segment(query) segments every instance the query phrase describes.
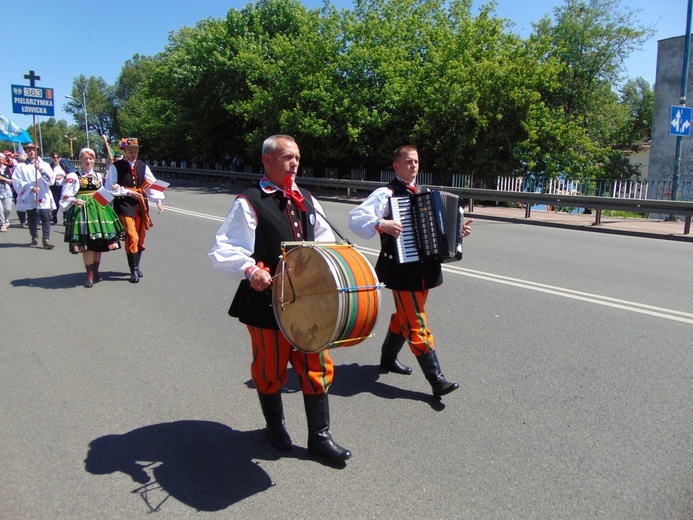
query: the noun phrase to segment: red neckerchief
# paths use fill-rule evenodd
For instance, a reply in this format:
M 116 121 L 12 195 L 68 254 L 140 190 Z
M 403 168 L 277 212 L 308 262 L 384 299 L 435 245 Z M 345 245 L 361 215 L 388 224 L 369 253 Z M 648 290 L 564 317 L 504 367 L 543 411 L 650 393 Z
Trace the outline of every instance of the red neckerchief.
M 291 189 L 284 192 L 285 197 L 292 201 L 301 211 L 306 211 L 306 207 L 304 202 L 305 198 L 298 189 L 294 190 L 295 189 Z
M 293 185 L 287 190 L 283 190 L 271 181 L 268 177 L 264 176 L 260 181 L 260 186 L 263 191 L 267 193 L 273 193 L 279 191 L 283 193 L 284 197 L 290 200 L 302 211 L 306 211 L 305 198 L 298 189 L 294 189 Z
M 413 194 L 417 194 L 418 190 L 415 184 L 409 184 L 400 178 L 396 177 L 397 180 L 408 190 Z

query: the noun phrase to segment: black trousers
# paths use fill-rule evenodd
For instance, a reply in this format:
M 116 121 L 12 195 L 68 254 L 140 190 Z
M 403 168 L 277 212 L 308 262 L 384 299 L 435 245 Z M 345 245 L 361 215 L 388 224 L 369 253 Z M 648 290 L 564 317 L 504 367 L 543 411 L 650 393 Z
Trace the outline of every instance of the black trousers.
M 61 196 L 62 186 L 52 185 L 49 187 L 57 206 L 55 210 L 52 211 L 52 223 L 57 225 L 57 218 L 60 207 L 58 204 Z

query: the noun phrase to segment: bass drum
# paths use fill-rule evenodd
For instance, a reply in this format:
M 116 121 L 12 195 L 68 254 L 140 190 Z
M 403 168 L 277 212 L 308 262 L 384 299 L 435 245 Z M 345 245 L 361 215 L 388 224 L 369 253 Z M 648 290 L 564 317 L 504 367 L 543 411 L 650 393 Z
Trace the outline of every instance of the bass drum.
M 275 317 L 281 331 L 293 346 L 304 352 L 311 353 L 335 347 L 346 347 L 355 345 L 368 338 L 377 318 L 380 305 L 380 293 L 381 285 L 373 268 L 366 258 L 351 245 L 341 245 L 313 243 L 309 245 L 304 244 L 285 253 L 278 266 L 273 285 L 272 300 Z

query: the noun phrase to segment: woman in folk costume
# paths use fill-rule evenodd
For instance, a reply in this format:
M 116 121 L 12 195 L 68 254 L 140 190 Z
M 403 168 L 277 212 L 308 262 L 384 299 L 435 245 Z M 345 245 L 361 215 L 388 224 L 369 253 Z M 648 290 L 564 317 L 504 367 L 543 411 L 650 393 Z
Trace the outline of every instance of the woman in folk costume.
M 61 193 L 60 205 L 67 214 L 65 234 L 65 242 L 69 242 L 69 249 L 72 254 L 82 253 L 87 275 L 84 287 L 91 288 L 93 284 L 100 281 L 99 267 L 102 253 L 120 248 L 120 241 L 124 236 L 124 230 L 118 216 L 109 204 L 103 204 L 95 194 L 103 185 L 103 175 L 94 170 L 95 154 L 91 148 L 82 148 L 79 154 L 81 169 L 66 176 Z
M 164 192 L 149 188 L 157 181 L 148 165 L 138 159 L 140 147 L 137 138 L 121 138 L 120 145 L 125 157 L 111 164 L 104 185 L 115 195 L 114 208 L 120 218 L 126 233 L 125 246 L 131 276 L 129 281 L 136 284 L 143 275 L 140 269 L 141 255 L 145 248 L 144 244 L 146 231 L 152 224 L 149 214 L 149 200 L 156 205 L 160 213 L 164 210 L 162 201 L 165 197 Z

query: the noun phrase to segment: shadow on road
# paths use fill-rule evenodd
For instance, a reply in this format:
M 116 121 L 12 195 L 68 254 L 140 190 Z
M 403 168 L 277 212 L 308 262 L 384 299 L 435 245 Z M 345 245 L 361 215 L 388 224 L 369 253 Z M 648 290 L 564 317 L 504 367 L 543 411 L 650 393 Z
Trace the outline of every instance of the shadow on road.
M 383 375 L 378 365 L 361 365 L 355 363 L 347 365 L 339 365 L 335 367 L 335 377 L 329 394 L 347 397 L 362 393 L 369 393 L 377 397 L 388 399 L 405 399 L 422 402 L 427 404 L 437 411 L 443 410 L 445 406 L 440 399 L 430 394 L 400 388 L 380 382 L 379 378 Z M 404 382 L 404 377 L 416 377 L 416 372 L 410 376 L 401 376 Z M 421 373 L 418 377 L 424 377 Z
M 442 411 L 445 407 L 444 403 L 438 398 L 430 394 L 408 390 L 386 384 L 379 381 L 383 374 L 378 365 L 360 365 L 356 363 L 345 365 L 335 365 L 335 375 L 334 380 L 329 390 L 329 394 L 335 396 L 349 397 L 362 393 L 368 393 L 384 399 L 404 399 L 426 403 L 436 411 Z M 291 394 L 301 392 L 297 377 L 293 368 L 289 368 L 287 382 L 281 393 Z M 249 389 L 254 389 L 252 381 L 248 380 L 244 383 Z M 400 377 L 417 377 L 413 375 Z
M 45 289 L 64 289 L 73 288 L 82 285 L 84 282 L 85 275 L 81 273 L 76 273 L 34 278 L 27 278 L 14 280 L 10 283 L 14 287 L 35 287 Z
M 14 280 L 10 283 L 14 287 L 27 287 L 47 289 L 68 289 L 84 285 L 85 273 L 80 271 L 80 272 L 52 276 L 33 278 L 27 278 Z M 101 283 L 111 281 L 129 281 L 129 274 L 119 272 L 111 271 L 101 272 Z
M 280 455 L 268 445 L 263 430 L 241 432 L 219 423 L 189 420 L 145 426 L 121 435 L 107 435 L 96 439 L 90 443 L 85 465 L 87 472 L 97 475 L 121 472 L 129 476 L 137 483 L 143 485 L 131 491 L 140 495 L 151 512 L 158 511 L 169 496 L 199 511 L 218 511 L 255 494 L 264 491 L 273 485 L 269 476 L 252 458 L 276 460 Z

